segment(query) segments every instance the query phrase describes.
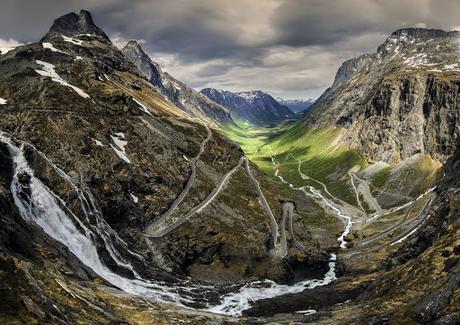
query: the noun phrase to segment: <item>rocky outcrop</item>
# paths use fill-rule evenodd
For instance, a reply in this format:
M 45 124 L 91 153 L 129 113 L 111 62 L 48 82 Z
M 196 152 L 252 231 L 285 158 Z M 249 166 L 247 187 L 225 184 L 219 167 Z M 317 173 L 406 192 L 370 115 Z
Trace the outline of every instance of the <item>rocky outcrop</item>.
M 219 105 L 201 94 L 185 84 L 181 82 L 162 70 L 160 66 L 147 55 L 136 41 L 129 41 L 122 51 L 128 60 L 137 66 L 142 73 L 158 92 L 177 107 L 183 110 L 193 116 L 201 118 L 205 120 L 210 124 L 231 123 L 232 119 L 227 109 Z
M 458 236 L 460 229 L 460 221 L 459 217 L 460 201 L 459 193 L 460 185 L 460 152 L 457 147 L 455 154 L 444 165 L 444 178 L 439 185 L 436 191 L 438 195 L 427 212 L 428 218 L 425 224 L 395 252 L 385 262 L 386 273 L 374 284 L 364 299 L 370 299 L 392 300 L 395 296 L 404 297 L 410 301 L 396 312 L 392 318 L 394 322 L 400 322 L 406 319 L 410 319 L 425 323 L 448 324 L 456 324 L 460 319 L 458 313 L 459 301 L 457 297 L 460 283 L 460 245 L 458 241 Z
M 459 33 L 436 30 L 412 29 L 403 29 L 395 32 L 379 47 L 376 53 L 368 54 L 346 61 L 338 71 L 333 85 L 318 99 L 305 116 L 303 123 L 307 126 L 335 125 L 346 129 L 343 139 L 350 147 L 359 151 L 371 162 L 380 161 L 397 163 L 419 153 L 427 154 L 436 159 L 444 161 L 454 152 L 456 140 L 460 135 L 457 126 L 459 122 L 459 107 L 457 101 L 460 77 L 460 72 L 458 47 Z
M 94 24 L 93 20 L 89 12 L 85 10 L 81 10 L 79 14 L 73 13 L 73 12 L 58 18 L 54 21 L 48 33 L 44 38 L 45 40 L 54 36 L 62 36 L 62 35 L 70 37 L 73 36 L 86 36 L 94 38 L 98 38 L 99 40 L 108 43 L 112 43 L 108 37 L 103 30 L 98 27 Z
M 287 107 L 279 103 L 271 96 L 261 91 L 253 91 L 233 93 L 228 91 L 209 88 L 206 88 L 200 91 L 212 100 L 228 108 L 234 118 L 248 121 L 256 125 L 263 125 L 279 123 L 284 120 L 295 118 L 295 114 Z

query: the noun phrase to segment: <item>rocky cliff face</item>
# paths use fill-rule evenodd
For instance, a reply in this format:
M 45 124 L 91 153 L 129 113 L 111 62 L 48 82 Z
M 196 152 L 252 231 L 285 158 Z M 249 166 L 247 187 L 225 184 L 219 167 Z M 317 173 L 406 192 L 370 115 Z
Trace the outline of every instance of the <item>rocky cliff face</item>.
M 73 12 L 58 18 L 53 23 L 47 35 L 44 39 L 53 37 L 54 36 L 90 36 L 99 40 L 108 43 L 112 43 L 108 37 L 104 32 L 104 31 L 95 25 L 89 12 L 82 9 L 79 14 L 73 13 Z
M 227 91 L 209 88 L 205 88 L 200 92 L 212 100 L 228 108 L 234 118 L 246 120 L 256 125 L 272 124 L 281 122 L 283 120 L 295 118 L 295 114 L 290 109 L 276 101 L 272 96 L 260 91 L 251 91 L 234 93 Z
M 414 29 L 402 29 L 392 34 L 378 49 L 376 53 L 364 55 L 345 62 L 339 70 L 333 84 L 310 109 L 304 119 L 304 125 L 336 125 L 346 130 L 342 138 L 351 148 L 356 148 L 366 156 L 369 161 L 399 162 L 419 153 L 429 155 L 433 158 L 444 161 L 453 153 L 458 135 L 459 110 L 457 99 L 460 72 L 458 47 L 460 40 L 458 32 L 447 32 L 436 30 Z
M 177 107 L 183 110 L 193 116 L 206 120 L 207 123 L 228 123 L 232 121 L 230 114 L 227 109 L 210 100 L 205 96 L 194 90 L 183 83 L 177 80 L 167 73 L 163 71 L 157 63 L 151 60 L 136 41 L 129 41 L 122 51 L 127 59 L 135 65 L 150 82 L 158 92 Z

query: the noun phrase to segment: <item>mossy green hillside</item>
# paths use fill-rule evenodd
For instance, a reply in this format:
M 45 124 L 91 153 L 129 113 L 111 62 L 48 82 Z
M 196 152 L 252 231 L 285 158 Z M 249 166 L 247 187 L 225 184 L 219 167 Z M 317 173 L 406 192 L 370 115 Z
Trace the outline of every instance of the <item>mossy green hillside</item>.
M 229 138 L 238 143 L 251 160 L 270 175 L 274 177 L 275 166 L 272 164 L 271 157 L 277 162 L 280 173 L 285 179 L 296 186 L 309 185 L 318 186 L 317 180 L 326 184 L 332 193 L 345 200 L 353 202 L 353 196 L 347 184 L 348 178 L 347 172 L 356 165 L 361 168 L 366 166 L 365 160 L 355 151 L 340 144 L 340 138 L 343 131 L 339 128 L 329 127 L 317 129 L 306 128 L 299 124 L 288 124 L 274 129 L 264 128 L 255 128 L 248 124 L 236 124 L 226 126 L 223 131 Z M 300 171 L 315 180 L 303 180 L 300 176 L 298 170 L 301 161 Z

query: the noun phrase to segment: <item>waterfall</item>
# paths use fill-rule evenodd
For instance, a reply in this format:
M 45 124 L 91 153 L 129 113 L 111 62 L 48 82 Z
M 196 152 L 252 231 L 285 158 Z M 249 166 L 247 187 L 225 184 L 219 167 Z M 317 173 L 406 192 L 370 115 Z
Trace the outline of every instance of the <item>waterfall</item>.
M 111 238 L 113 237 L 117 243 L 121 245 L 129 254 L 143 261 L 143 257 L 129 250 L 127 245 L 107 223 L 102 216 L 102 214 L 99 209 L 93 196 L 89 190 L 83 186 L 77 186 L 69 175 L 59 167 L 43 153 L 31 144 L 21 141 L 17 141 L 23 146 L 27 146 L 32 149 L 52 167 L 54 171 L 68 183 L 74 190 L 80 202 L 80 207 L 86 218 L 88 225 L 91 229 L 91 231 L 87 229 L 93 236 L 95 232 L 103 241 L 106 249 L 110 256 L 115 262 L 119 266 L 123 267 L 130 270 L 137 279 L 139 276 L 130 265 L 116 249 Z M 90 219 L 94 219 L 96 223 L 96 226 L 91 223 Z M 63 201 L 59 198 L 56 198 L 62 203 L 65 205 Z M 77 221 L 80 222 L 80 221 L 77 217 Z M 69 209 L 68 212 L 72 213 Z
M 181 288 L 190 294 L 177 294 L 181 287 L 171 288 L 160 282 L 152 282 L 140 279 L 127 279 L 115 273 L 103 264 L 92 238 L 92 233 L 65 204 L 59 196 L 53 192 L 35 176 L 23 153 L 24 143 L 18 147 L 13 140 L 0 133 L 0 141 L 7 145 L 14 165 L 14 173 L 11 185 L 11 192 L 20 214 L 26 221 L 33 222 L 40 226 L 44 232 L 67 247 L 79 260 L 108 282 L 126 292 L 156 299 L 165 302 L 173 302 L 179 305 L 193 302 L 191 288 Z M 110 243 L 111 247 L 115 250 L 114 246 Z M 118 251 L 114 254 L 119 255 Z

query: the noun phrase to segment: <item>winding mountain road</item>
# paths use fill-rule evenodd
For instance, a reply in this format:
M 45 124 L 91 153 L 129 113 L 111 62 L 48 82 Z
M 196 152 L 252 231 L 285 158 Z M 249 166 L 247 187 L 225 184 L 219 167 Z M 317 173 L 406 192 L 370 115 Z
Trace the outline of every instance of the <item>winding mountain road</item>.
M 353 188 L 356 198 L 357 203 L 361 210 L 365 213 L 367 213 L 366 212 L 362 204 L 360 199 L 358 190 L 354 182 L 353 175 L 352 173 L 348 173 L 350 177 L 351 184 Z
M 422 224 L 423 224 L 426 219 L 426 216 L 420 220 L 420 218 L 429 207 L 431 205 L 432 199 L 429 199 L 422 209 L 415 218 L 407 222 L 408 217 L 415 205 L 416 201 L 413 202 L 409 210 L 407 211 L 402 219 L 394 225 L 371 237 L 363 241 L 359 242 L 356 246 L 361 247 L 365 246 L 382 238 L 405 226 L 409 226 L 410 224 L 415 223 L 415 226 L 410 227 L 409 233 Z M 404 237 L 405 235 L 399 236 Z
M 204 151 L 206 143 L 211 140 L 212 136 L 212 132 L 207 125 L 203 124 L 206 128 L 207 134 L 206 138 L 201 142 L 199 151 L 197 155 L 190 160 L 191 172 L 188 180 L 185 186 L 181 192 L 176 198 L 168 210 L 156 220 L 148 225 L 147 226 L 144 231 L 146 235 L 151 237 L 155 237 L 156 229 L 167 220 L 173 211 L 176 210 L 179 205 L 184 199 L 188 193 L 194 182 L 196 177 L 196 164 L 199 159 Z
M 170 215 L 184 199 L 193 183 L 190 179 L 196 177 L 196 172 L 192 173 L 187 185 L 181 193 L 176 199 L 170 209 L 157 220 L 150 224 L 144 231 L 144 236 L 151 238 L 161 238 L 180 226 L 195 214 L 200 212 L 214 200 L 223 189 L 225 185 L 233 174 L 244 164 L 245 169 L 259 196 L 260 202 L 269 218 L 270 224 L 270 231 L 274 247 L 272 252 L 275 257 L 284 258 L 288 252 L 286 234 L 285 228 L 286 218 L 289 218 L 291 231 L 293 236 L 292 226 L 293 204 L 289 202 L 282 203 L 281 234 L 276 219 L 262 190 L 258 181 L 254 176 L 250 168 L 249 161 L 246 156 L 242 156 L 237 165 L 225 174 L 210 194 L 200 203 L 185 214 L 177 218 L 173 219 Z M 193 167 L 203 151 L 200 149 L 200 153 L 194 158 Z M 203 149 L 205 142 L 203 141 L 201 148 Z
M 323 202 L 324 206 L 329 208 L 334 211 L 337 216 L 345 223 L 344 230 L 338 239 L 341 248 L 345 250 L 347 242 L 344 238 L 351 232 L 352 226 L 352 217 L 344 213 L 332 203 L 327 198 L 322 195 L 320 191 L 311 186 L 296 187 L 291 183 L 285 180 L 279 173 L 279 169 L 276 168 L 275 172 L 275 176 L 279 178 L 283 183 L 287 185 L 294 190 L 298 191 L 302 191 L 306 196 L 318 199 Z M 293 156 L 292 157 L 298 161 L 298 171 L 302 179 L 310 179 L 315 180 L 308 176 L 303 174 L 300 169 L 301 161 Z M 326 193 L 332 197 L 340 201 L 341 200 L 332 195 L 327 189 L 326 185 L 324 183 L 314 180 L 322 185 Z M 280 166 L 272 155 L 271 158 L 272 162 L 276 167 Z M 311 193 L 307 192 L 306 187 Z
M 278 225 L 271 209 L 260 187 L 259 183 L 253 175 L 250 169 L 249 163 L 248 159 L 245 159 L 245 167 L 247 172 L 257 191 L 261 202 L 268 216 L 271 224 L 271 232 L 274 245 L 275 249 L 275 254 L 279 256 L 283 255 L 283 252 L 277 252 L 276 249 L 278 241 L 279 234 L 279 230 Z M 284 241 L 286 241 L 285 234 L 284 235 Z M 284 255 L 285 257 L 285 252 Z

